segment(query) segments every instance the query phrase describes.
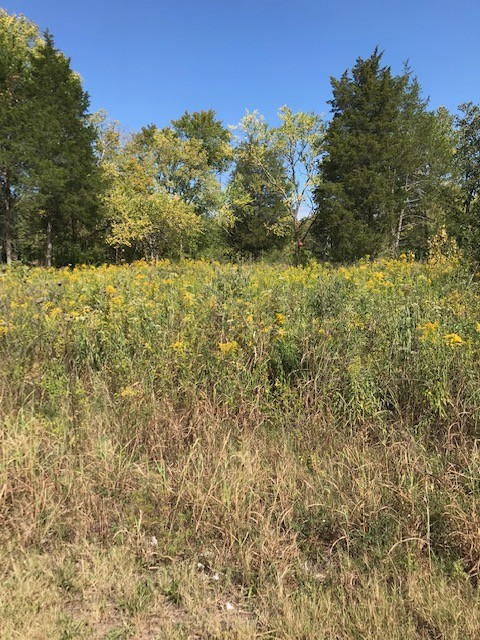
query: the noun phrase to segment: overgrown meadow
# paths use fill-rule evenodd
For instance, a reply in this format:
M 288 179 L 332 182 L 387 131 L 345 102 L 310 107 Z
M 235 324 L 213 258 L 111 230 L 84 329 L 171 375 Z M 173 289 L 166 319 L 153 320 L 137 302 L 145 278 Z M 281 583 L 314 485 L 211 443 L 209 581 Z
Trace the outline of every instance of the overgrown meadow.
M 0 273 L 0 408 L 2 422 L 0 472 L 0 639 L 138 638 L 143 639 L 443 639 L 474 640 L 480 637 L 480 452 L 478 444 L 480 395 L 480 280 L 455 259 L 439 257 L 421 265 L 404 255 L 399 260 L 365 261 L 345 269 L 313 263 L 301 268 L 261 265 L 229 265 L 199 261 L 60 269 L 13 267 Z

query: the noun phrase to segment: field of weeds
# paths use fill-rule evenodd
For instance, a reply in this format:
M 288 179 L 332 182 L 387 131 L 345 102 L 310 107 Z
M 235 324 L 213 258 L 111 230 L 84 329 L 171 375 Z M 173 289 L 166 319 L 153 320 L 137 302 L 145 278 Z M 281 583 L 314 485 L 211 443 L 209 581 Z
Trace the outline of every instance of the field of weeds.
M 0 273 L 0 410 L 2 419 L 0 470 L 0 636 L 2 640 L 136 639 L 429 640 L 477 640 L 480 636 L 480 411 L 480 279 L 452 258 L 419 264 L 405 256 L 398 260 L 363 262 L 347 269 L 314 264 L 301 268 L 260 265 L 224 265 L 200 261 L 49 270 L 16 266 Z

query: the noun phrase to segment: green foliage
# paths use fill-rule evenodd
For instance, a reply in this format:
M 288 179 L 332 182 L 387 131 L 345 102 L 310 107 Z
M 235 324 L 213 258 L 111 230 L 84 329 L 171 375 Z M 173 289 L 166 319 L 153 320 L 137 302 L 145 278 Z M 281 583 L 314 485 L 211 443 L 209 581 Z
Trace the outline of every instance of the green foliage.
M 135 156 L 128 157 L 129 147 L 116 160 L 105 169 L 109 171 L 109 188 L 106 194 L 105 205 L 110 224 L 110 231 L 107 241 L 116 248 L 132 247 L 144 254 L 146 258 L 157 259 L 161 256 L 180 256 L 189 249 L 189 245 L 194 242 L 202 228 L 202 221 L 196 214 L 192 205 L 188 204 L 177 195 L 160 190 L 155 182 L 154 173 L 151 165 L 142 164 Z
M 198 140 L 180 141 L 171 129 L 160 130 L 152 126 L 133 136 L 123 146 L 117 138 L 117 149 L 104 159 L 103 165 L 109 186 L 105 198 L 105 205 L 110 225 L 108 242 L 117 248 L 132 247 L 142 252 L 147 258 L 157 258 L 161 256 L 178 256 L 192 252 L 204 226 L 204 218 L 199 212 L 211 207 L 219 195 L 218 184 L 206 162 L 206 155 Z
M 186 203 L 192 206 L 198 215 L 205 217 L 212 216 L 220 207 L 223 201 L 219 182 L 212 167 L 209 163 L 208 156 L 202 141 L 196 138 L 182 139 L 170 128 L 159 129 L 154 125 L 143 128 L 141 132 L 133 135 L 126 151 L 131 153 L 142 163 L 148 164 L 158 188 L 169 194 L 178 196 Z
M 382 55 L 377 48 L 368 59 L 358 58 L 354 67 L 333 81 L 332 117 L 327 130 L 320 114 L 293 111 L 286 105 L 279 110 L 279 124 L 271 128 L 258 112 L 247 113 L 238 126 L 234 149 L 231 134 L 212 109 L 185 113 L 162 130 L 153 124 L 127 137 L 118 122 L 110 122 L 105 112 L 89 115 L 89 98 L 66 56 L 56 48 L 49 32 L 40 38 L 35 24 L 0 9 L 0 262 L 20 260 L 48 265 L 100 261 L 114 257 L 126 259 L 192 256 L 265 258 L 306 264 L 312 256 L 344 262 L 363 256 L 397 256 L 404 250 L 426 258 L 430 241 L 445 227 L 467 256 L 478 260 L 480 241 L 479 107 L 471 103 L 460 105 L 461 114 L 454 118 L 443 108 L 430 112 L 419 83 L 407 66 L 399 76 L 382 64 Z
M 0 260 L 6 259 L 8 264 L 18 257 L 19 250 L 17 237 L 18 217 L 17 209 L 19 194 L 28 174 L 28 162 L 31 157 L 29 134 L 31 129 L 31 106 L 27 101 L 28 83 L 32 51 L 38 43 L 38 28 L 22 16 L 10 15 L 0 8 L 0 223 L 1 227 Z
M 458 239 L 460 246 L 466 250 L 469 255 L 478 261 L 480 257 L 480 122 L 480 107 L 470 102 L 459 106 L 461 114 L 455 117 L 456 131 L 456 143 L 454 161 L 455 176 L 457 184 L 456 196 L 453 208 L 454 214 L 448 221 L 450 230 Z
M 75 247 L 88 247 L 99 228 L 99 201 L 98 196 L 101 186 L 101 178 L 93 148 L 96 132 L 88 117 L 89 98 L 83 90 L 79 76 L 71 70 L 69 60 L 54 47 L 53 38 L 48 34 L 40 45 L 31 63 L 31 77 L 29 99 L 34 119 L 34 127 L 32 133 L 32 156 L 27 183 L 29 191 L 28 204 L 28 217 L 26 221 L 25 242 L 32 236 L 39 237 L 32 246 L 28 246 L 33 258 L 40 250 L 39 242 L 45 245 L 45 262 L 49 267 L 54 256 L 56 241 L 60 244 L 67 255 L 70 247 L 75 255 Z
M 293 245 L 295 265 L 299 263 L 300 251 L 311 224 L 313 190 L 317 180 L 317 171 L 324 131 L 324 126 L 322 117 L 313 113 L 294 112 L 285 105 L 279 110 L 280 126 L 273 128 L 269 127 L 264 118 L 256 112 L 246 114 L 240 123 L 239 129 L 250 146 L 250 161 L 262 177 L 266 189 L 283 203 L 284 215 L 280 217 L 274 228 L 278 235 L 284 236 L 288 219 L 290 228 L 290 239 Z
M 210 110 L 190 113 L 187 110 L 179 119 L 171 121 L 174 130 L 181 139 L 186 140 L 196 139 L 202 143 L 202 149 L 206 152 L 208 165 L 214 169 L 216 173 L 221 173 L 227 170 L 232 157 L 232 151 L 230 145 L 231 135 L 230 131 L 223 126 L 222 122 L 216 119 L 216 115 L 214 110 Z
M 261 141 L 252 137 L 248 137 L 235 148 L 235 164 L 227 191 L 227 203 L 232 220 L 227 229 L 227 242 L 232 249 L 246 255 L 257 257 L 263 253 L 285 246 L 290 236 L 290 221 L 285 210 L 283 199 L 276 185 L 282 184 L 286 191 L 286 174 L 278 154 Z M 261 166 L 257 159 L 261 156 Z
M 60 263 L 78 260 L 83 254 L 92 257 L 91 246 L 100 241 L 101 220 L 98 197 L 101 187 L 101 178 L 93 150 L 96 133 L 88 119 L 88 97 L 82 88 L 80 78 L 71 70 L 69 60 L 54 47 L 53 38 L 47 32 L 43 39 L 38 38 L 37 28 L 22 17 L 9 16 L 3 10 L 0 16 L 1 27 L 0 94 L 0 213 L 3 223 L 3 233 L 6 261 L 10 262 L 16 257 L 38 261 L 42 255 L 47 266 L 54 260 Z
M 444 180 L 450 169 L 453 146 L 450 118 L 444 109 L 435 114 L 426 110 L 427 102 L 421 99 L 419 84 L 407 67 L 400 76 L 394 76 L 389 67 L 381 67 L 382 54 L 376 49 L 368 59 L 358 58 L 350 74 L 347 70 L 339 80 L 332 79 L 333 97 L 331 101 L 333 115 L 325 139 L 325 155 L 321 168 L 321 182 L 316 192 L 318 213 L 314 229 L 319 251 L 323 256 L 337 260 L 349 260 L 366 255 L 377 255 L 387 251 L 396 254 L 402 249 L 425 251 L 432 224 L 431 220 Z

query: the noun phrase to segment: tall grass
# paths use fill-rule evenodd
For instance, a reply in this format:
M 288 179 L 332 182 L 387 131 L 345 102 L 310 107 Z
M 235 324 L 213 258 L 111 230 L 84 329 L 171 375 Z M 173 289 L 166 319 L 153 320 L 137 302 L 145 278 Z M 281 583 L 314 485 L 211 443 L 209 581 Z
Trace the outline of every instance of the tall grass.
M 196 261 L 56 270 L 13 268 L 0 274 L 0 409 L 2 422 L 0 472 L 0 638 L 376 638 L 440 638 L 477 639 L 480 635 L 478 576 L 480 567 L 480 453 L 478 444 L 480 393 L 480 282 L 453 258 L 420 264 L 405 258 L 336 269 L 316 264 L 297 269 L 258 265 L 224 265 Z

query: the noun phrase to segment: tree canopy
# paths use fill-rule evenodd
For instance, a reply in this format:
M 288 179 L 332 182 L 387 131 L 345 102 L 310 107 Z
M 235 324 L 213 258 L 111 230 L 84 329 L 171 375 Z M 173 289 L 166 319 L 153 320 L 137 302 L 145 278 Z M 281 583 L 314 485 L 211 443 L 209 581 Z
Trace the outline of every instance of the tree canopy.
M 0 10 L 0 261 L 10 263 L 17 260 L 53 265 L 102 260 L 192 256 L 261 258 L 268 255 L 299 264 L 311 257 L 343 262 L 366 256 L 395 255 L 412 250 L 419 257 L 427 255 L 433 239 L 445 228 L 468 257 L 480 258 L 480 106 L 468 101 L 453 115 L 443 107 L 432 111 L 419 82 L 407 64 L 397 75 L 383 62 L 384 54 L 377 47 L 368 58 L 360 58 L 338 78 L 331 78 L 330 116 L 281 107 L 276 123 L 268 123 L 258 111 L 247 112 L 237 126 L 226 126 L 212 108 L 184 113 L 166 125 L 150 124 L 128 134 L 103 111 L 91 115 L 88 97 L 67 56 L 56 48 L 53 36 L 26 19 Z

